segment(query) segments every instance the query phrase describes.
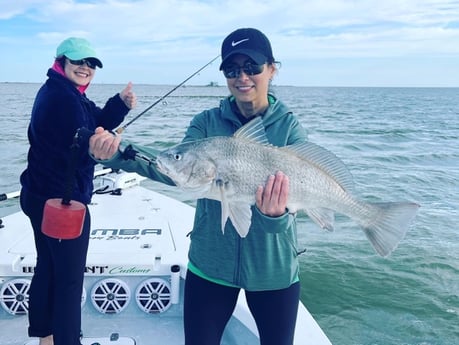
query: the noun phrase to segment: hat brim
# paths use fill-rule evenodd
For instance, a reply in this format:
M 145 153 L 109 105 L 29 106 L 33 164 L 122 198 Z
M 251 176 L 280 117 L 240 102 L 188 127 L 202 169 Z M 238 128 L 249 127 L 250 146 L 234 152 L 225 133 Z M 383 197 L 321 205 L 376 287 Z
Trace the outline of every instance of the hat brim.
M 228 62 L 229 58 L 237 54 L 240 54 L 245 55 L 251 58 L 256 63 L 260 65 L 266 63 L 268 59 L 265 55 L 253 50 L 249 49 L 242 49 L 238 50 L 235 50 L 231 51 L 231 53 L 224 57 L 220 66 L 219 69 L 222 70 L 224 65 Z

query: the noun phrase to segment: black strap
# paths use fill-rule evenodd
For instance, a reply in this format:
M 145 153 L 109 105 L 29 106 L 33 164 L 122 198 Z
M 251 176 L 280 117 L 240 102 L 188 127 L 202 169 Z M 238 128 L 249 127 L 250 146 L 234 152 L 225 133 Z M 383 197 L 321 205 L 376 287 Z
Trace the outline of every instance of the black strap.
M 68 168 L 66 173 L 64 194 L 61 203 L 65 205 L 70 205 L 70 201 L 72 196 L 73 188 L 76 176 L 76 171 L 78 159 L 78 153 L 80 146 L 78 142 L 79 140 L 78 131 L 74 137 L 72 145 L 70 147 L 71 152 L 70 157 Z

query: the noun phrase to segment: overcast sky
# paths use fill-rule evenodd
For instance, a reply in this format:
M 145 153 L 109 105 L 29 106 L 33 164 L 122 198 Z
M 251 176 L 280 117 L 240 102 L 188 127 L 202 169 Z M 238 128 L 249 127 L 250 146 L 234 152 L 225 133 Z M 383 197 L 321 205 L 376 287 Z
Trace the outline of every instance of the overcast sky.
M 178 84 L 220 54 L 221 43 L 227 34 L 240 27 L 256 27 L 270 38 L 275 58 L 283 64 L 273 83 L 280 85 L 311 86 L 408 86 L 459 87 L 459 0 L 268 0 L 264 1 L 184 0 L 0 0 L 0 82 L 44 82 L 47 68 L 52 64 L 57 45 L 68 36 L 84 37 L 92 42 L 105 66 L 96 73 L 94 83 L 124 83 L 131 80 L 134 84 Z M 200 86 L 213 80 L 225 86 L 225 80 L 218 68 L 220 59 L 186 83 Z

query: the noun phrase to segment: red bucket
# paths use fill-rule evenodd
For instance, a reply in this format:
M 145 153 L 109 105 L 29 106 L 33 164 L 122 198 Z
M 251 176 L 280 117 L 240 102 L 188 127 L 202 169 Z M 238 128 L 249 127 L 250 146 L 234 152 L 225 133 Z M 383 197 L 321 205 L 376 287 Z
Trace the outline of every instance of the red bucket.
M 75 239 L 81 235 L 85 217 L 86 209 L 85 205 L 77 201 L 72 200 L 69 204 L 64 204 L 61 199 L 48 199 L 45 204 L 42 225 L 42 232 L 47 236 L 58 239 Z

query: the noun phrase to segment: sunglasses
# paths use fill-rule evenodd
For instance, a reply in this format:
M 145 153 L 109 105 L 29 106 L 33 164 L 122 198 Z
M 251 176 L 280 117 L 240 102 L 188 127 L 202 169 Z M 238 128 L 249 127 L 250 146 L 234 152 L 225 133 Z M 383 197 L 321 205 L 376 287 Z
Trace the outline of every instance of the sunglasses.
M 254 64 L 250 62 L 246 62 L 243 66 L 240 66 L 235 64 L 231 64 L 226 66 L 222 68 L 224 76 L 228 79 L 238 78 L 240 75 L 242 70 L 246 75 L 250 76 L 257 75 L 263 72 L 264 66 L 264 64 L 258 65 L 259 64 Z
M 84 64 L 88 65 L 86 66 L 92 69 L 96 69 L 96 64 L 90 60 L 87 59 L 75 60 L 68 59 L 68 60 L 72 65 L 81 66 Z

